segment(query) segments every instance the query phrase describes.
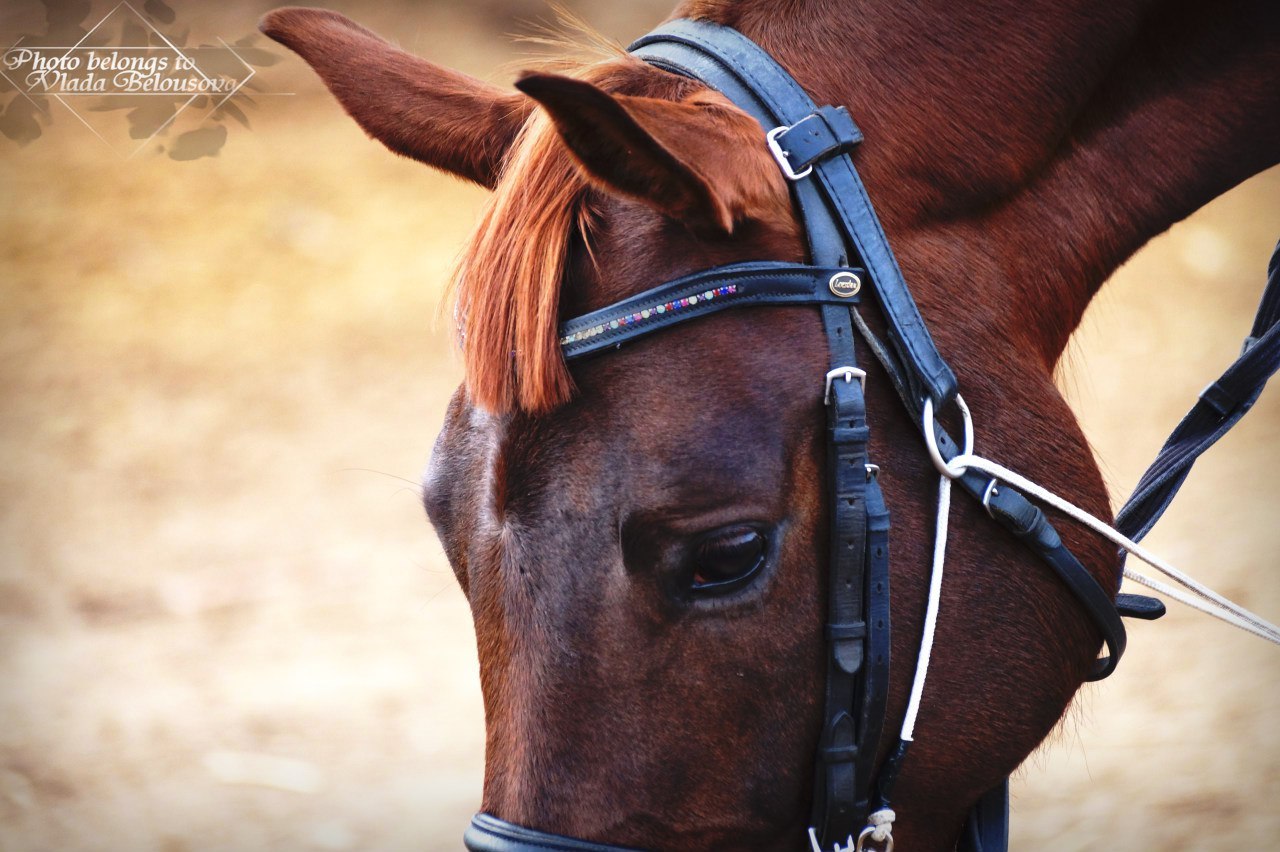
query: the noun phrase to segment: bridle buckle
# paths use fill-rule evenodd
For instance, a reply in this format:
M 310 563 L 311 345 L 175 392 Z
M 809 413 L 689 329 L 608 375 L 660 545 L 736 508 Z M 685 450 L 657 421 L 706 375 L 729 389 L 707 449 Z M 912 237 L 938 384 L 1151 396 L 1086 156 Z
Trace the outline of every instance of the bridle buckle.
M 796 172 L 790 162 L 788 152 L 783 149 L 778 141 L 778 137 L 790 130 L 790 126 L 782 125 L 771 130 L 765 135 L 768 148 L 778 164 L 785 177 L 792 182 L 800 180 L 810 175 L 813 171 L 813 166 L 811 165 L 800 172 Z
M 996 517 L 993 512 L 991 506 L 991 499 L 999 494 L 998 481 L 996 478 L 992 478 L 987 485 L 984 491 L 981 499 L 981 503 L 988 515 L 994 519 Z
M 850 382 L 855 378 L 859 379 L 862 390 L 865 392 L 867 373 L 863 370 L 855 367 L 843 366 L 831 370 L 826 373 L 824 389 L 824 404 L 830 405 L 833 381 L 842 377 L 846 382 Z

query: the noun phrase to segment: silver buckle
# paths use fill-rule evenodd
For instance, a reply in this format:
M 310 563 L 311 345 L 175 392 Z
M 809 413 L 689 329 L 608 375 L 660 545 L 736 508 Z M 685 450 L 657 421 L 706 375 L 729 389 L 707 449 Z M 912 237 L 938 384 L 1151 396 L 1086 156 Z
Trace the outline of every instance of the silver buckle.
M 991 509 L 990 502 L 993 497 L 999 494 L 998 479 L 992 478 L 987 485 L 981 498 L 981 502 L 988 515 L 993 518 L 995 517 Z
M 867 373 L 859 368 L 844 366 L 846 367 L 838 367 L 827 372 L 825 377 L 824 396 L 824 404 L 830 405 L 832 385 L 837 378 L 842 378 L 847 382 L 851 382 L 855 377 L 859 379 L 862 388 L 865 393 Z
M 767 146 L 787 179 L 793 182 L 803 179 L 813 172 L 813 166 L 811 165 L 802 171 L 797 173 L 790 164 L 788 152 L 782 149 L 777 139 L 782 134 L 790 130 L 790 126 L 783 125 L 770 130 L 766 135 Z

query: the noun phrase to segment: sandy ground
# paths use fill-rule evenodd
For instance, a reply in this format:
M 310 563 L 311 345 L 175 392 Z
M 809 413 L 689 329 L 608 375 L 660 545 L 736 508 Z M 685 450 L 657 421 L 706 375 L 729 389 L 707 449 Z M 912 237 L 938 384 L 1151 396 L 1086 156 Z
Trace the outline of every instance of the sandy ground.
M 482 200 L 481 193 L 389 154 L 366 139 L 294 59 L 263 72 L 286 97 L 265 98 L 218 158 L 179 163 L 150 155 L 124 161 L 66 120 L 27 148 L 0 148 L 0 731 L 0 850 L 455 850 L 482 783 L 483 726 L 469 613 L 419 507 L 415 483 L 460 372 L 439 316 L 443 280 Z M 1071 720 L 1026 766 L 1015 783 L 1015 849 L 1280 849 L 1280 728 L 1272 715 L 1280 692 L 1280 653 L 1202 617 L 1176 609 L 1161 624 L 1133 626 L 1129 654 L 1115 678 L 1084 690 Z M 1087 318 L 1062 377 L 1118 498 L 1124 494 L 1197 390 L 1233 357 L 1249 321 L 1280 220 L 1280 171 L 1248 183 L 1157 240 L 1118 274 Z M 1200 467 L 1150 545 L 1247 606 L 1280 615 L 1277 573 L 1280 395 L 1274 391 Z M 413 50 L 493 78 L 513 54 L 492 28 L 474 28 L 463 3 L 431 9 L 373 8 L 354 14 Z M 589 12 L 596 25 L 620 38 L 640 32 L 660 3 Z M 246 33 L 263 5 L 241 4 L 191 21 L 229 39 Z

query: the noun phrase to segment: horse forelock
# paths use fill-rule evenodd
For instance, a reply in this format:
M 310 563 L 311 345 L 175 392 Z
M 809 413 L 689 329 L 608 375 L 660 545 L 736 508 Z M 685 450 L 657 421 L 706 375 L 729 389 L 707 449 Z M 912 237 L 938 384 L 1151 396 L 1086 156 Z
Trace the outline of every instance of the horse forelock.
M 502 177 L 455 272 L 456 310 L 460 325 L 467 391 L 473 404 L 499 414 L 513 409 L 544 410 L 567 400 L 573 385 L 558 350 L 555 328 L 569 244 L 575 232 L 585 235 L 589 220 L 588 186 L 546 116 L 537 112 L 527 122 L 512 149 Z
M 572 246 L 580 244 L 591 260 L 593 226 L 598 214 L 592 183 L 576 162 L 546 113 L 536 109 L 522 128 L 508 156 L 503 173 L 452 278 L 470 403 L 493 412 L 545 412 L 568 401 L 574 387 L 558 342 L 559 309 Z M 678 99 L 692 85 L 622 54 L 603 61 L 566 70 L 614 93 Z

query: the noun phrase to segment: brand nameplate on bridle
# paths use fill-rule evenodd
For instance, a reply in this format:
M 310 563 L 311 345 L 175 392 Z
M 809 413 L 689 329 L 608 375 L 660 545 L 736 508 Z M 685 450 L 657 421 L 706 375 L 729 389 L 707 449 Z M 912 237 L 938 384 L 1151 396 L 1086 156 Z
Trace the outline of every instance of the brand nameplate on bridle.
M 851 272 L 841 272 L 832 276 L 828 285 L 831 292 L 838 297 L 847 298 L 857 295 L 860 291 L 862 284 L 861 277 Z

